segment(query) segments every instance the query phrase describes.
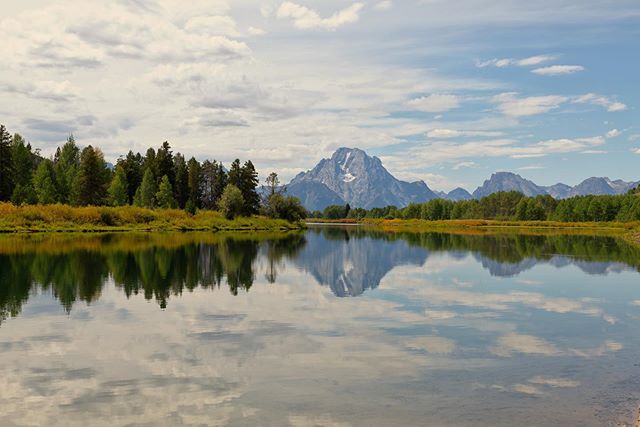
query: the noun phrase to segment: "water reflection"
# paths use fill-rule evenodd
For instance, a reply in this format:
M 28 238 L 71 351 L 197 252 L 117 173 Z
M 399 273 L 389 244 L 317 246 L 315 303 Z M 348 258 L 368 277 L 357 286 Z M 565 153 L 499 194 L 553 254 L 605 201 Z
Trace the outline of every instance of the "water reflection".
M 364 229 L 321 228 L 287 235 L 242 234 L 238 235 L 191 234 L 0 236 L 0 306 L 6 318 L 0 328 L 0 425 L 101 425 L 362 426 L 420 425 L 475 426 L 611 425 L 631 421 L 640 399 L 640 338 L 640 291 L 637 273 L 640 261 L 638 250 L 615 238 L 588 236 L 463 235 L 382 233 Z
M 313 228 L 308 233 L 215 235 L 198 233 L 146 235 L 110 234 L 90 236 L 3 236 L 0 241 L 0 319 L 18 315 L 22 306 L 34 291 L 51 292 L 69 313 L 77 300 L 92 303 L 99 298 L 107 280 L 111 279 L 127 296 L 142 294 L 148 300 L 154 299 L 165 309 L 169 298 L 197 288 L 219 288 L 224 284 L 233 295 L 250 290 L 259 268 L 269 283 L 274 283 L 285 259 L 312 275 L 319 284 L 326 286 L 338 297 L 357 296 L 369 289 L 375 289 L 390 271 L 401 265 L 423 266 L 433 254 L 446 253 L 452 257 L 461 259 L 470 255 L 494 276 L 514 277 L 542 263 L 558 268 L 574 265 L 589 275 L 640 269 L 640 250 L 614 237 L 574 235 L 547 236 L 541 235 L 474 235 L 435 233 L 388 233 L 362 228 Z

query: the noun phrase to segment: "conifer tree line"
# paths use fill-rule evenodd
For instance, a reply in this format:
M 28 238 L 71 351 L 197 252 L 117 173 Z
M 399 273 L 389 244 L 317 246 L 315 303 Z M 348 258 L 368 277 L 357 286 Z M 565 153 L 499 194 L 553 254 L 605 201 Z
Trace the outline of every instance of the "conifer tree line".
M 26 204 L 50 204 L 59 203 L 77 206 L 122 206 L 131 205 L 148 208 L 181 209 L 194 213 L 199 209 L 220 210 L 229 218 L 265 213 L 273 217 L 294 220 L 302 219 L 307 214 L 297 199 L 285 196 L 275 191 L 262 200 L 258 192 L 259 181 L 257 172 L 250 159 L 243 163 L 237 158 L 227 171 L 221 162 L 214 160 L 199 161 L 193 157 L 188 160 L 180 153 L 173 153 L 169 143 L 165 142 L 156 150 L 150 147 L 144 155 L 130 151 L 124 157 L 120 157 L 114 167 L 110 168 L 101 150 L 90 145 L 81 149 L 72 135 L 55 153 L 52 158 L 45 158 L 18 134 L 12 135 L 0 124 L 0 201 L 9 201 L 17 205 Z

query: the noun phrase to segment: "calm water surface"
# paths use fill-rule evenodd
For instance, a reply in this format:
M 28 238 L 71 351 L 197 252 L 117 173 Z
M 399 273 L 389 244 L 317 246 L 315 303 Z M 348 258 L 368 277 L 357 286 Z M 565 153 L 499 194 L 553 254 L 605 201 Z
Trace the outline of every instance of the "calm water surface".
M 602 426 L 634 422 L 640 393 L 640 251 L 615 238 L 588 236 L 468 236 L 445 234 L 388 234 L 355 228 L 320 228 L 289 235 L 223 235 L 199 234 L 0 236 L 0 426 L 101 426 L 201 426 Z

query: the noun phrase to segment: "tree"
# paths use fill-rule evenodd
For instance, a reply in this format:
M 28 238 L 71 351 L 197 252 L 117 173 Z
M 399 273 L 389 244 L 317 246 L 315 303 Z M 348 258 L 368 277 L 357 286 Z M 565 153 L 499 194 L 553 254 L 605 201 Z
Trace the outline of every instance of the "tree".
M 213 210 L 218 207 L 218 202 L 222 194 L 228 183 L 228 176 L 222 164 L 214 160 L 213 162 L 206 160 L 202 165 L 201 171 L 202 175 L 202 180 L 201 203 L 203 208 Z
M 175 180 L 174 194 L 177 205 L 180 209 L 184 209 L 189 198 L 189 183 L 188 168 L 184 158 L 180 153 L 177 153 L 174 158 Z
M 123 206 L 129 204 L 128 188 L 127 184 L 126 173 L 123 167 L 120 165 L 116 167 L 116 171 L 114 176 L 108 189 L 109 201 L 112 206 Z
M 104 204 L 107 193 L 107 186 L 109 182 L 110 174 L 102 153 L 99 149 L 95 149 L 90 145 L 82 150 L 80 163 L 73 187 L 73 203 L 82 206 L 90 205 L 97 206 Z
M 36 202 L 36 195 L 33 187 L 33 183 L 32 179 L 35 168 L 37 156 L 32 151 L 30 144 L 25 144 L 24 138 L 20 135 L 16 133 L 13 137 L 12 146 L 12 156 L 14 176 L 14 182 L 15 186 L 11 198 L 12 202 L 17 205 L 25 203 L 31 204 Z
M 174 159 L 171 149 L 170 145 L 166 140 L 162 145 L 157 151 L 155 161 L 157 169 L 157 173 L 156 177 L 158 186 L 160 182 L 165 175 L 167 176 L 172 187 L 173 188 L 175 184 L 175 180 Z
M 269 191 L 269 195 L 273 195 L 277 192 L 280 185 L 280 181 L 278 177 L 277 173 L 273 172 L 266 178 L 266 181 L 267 187 Z
M 244 206 L 244 202 L 241 191 L 233 184 L 228 184 L 225 188 L 219 201 L 219 209 L 227 219 L 233 219 L 242 213 Z
M 240 160 L 236 159 L 232 164 L 229 174 L 229 183 L 237 187 L 241 192 L 244 200 L 243 215 L 250 216 L 258 213 L 260 206 L 260 198 L 256 190 L 259 183 L 258 175 L 252 162 L 250 161 L 246 161 L 243 166 L 240 166 Z
M 132 204 L 135 196 L 136 191 L 141 184 L 144 171 L 143 169 L 144 159 L 140 153 L 135 154 L 130 150 L 125 158 L 118 159 L 117 165 L 125 171 L 127 186 L 128 204 Z
M 58 195 L 57 200 L 62 203 L 71 203 L 73 186 L 76 176 L 80 161 L 80 151 L 75 142 L 73 135 L 70 135 L 67 141 L 62 147 L 57 149 L 54 159 L 56 179 L 56 184 L 58 187 Z
M 292 222 L 302 220 L 307 216 L 307 212 L 300 202 L 298 198 L 291 196 L 286 197 L 279 193 L 275 193 L 268 196 L 265 208 L 265 212 L 266 216 L 276 219 L 283 219 Z
M 202 206 L 201 202 L 202 198 L 201 196 L 202 192 L 202 169 L 200 164 L 193 156 L 188 162 L 187 166 L 188 172 L 188 177 L 187 181 L 188 185 L 188 199 L 187 204 L 191 204 L 193 212 Z
M 137 206 L 152 209 L 155 205 L 156 188 L 155 179 L 151 170 L 151 167 L 145 170 L 142 182 L 140 186 L 137 190 L 134 200 L 134 204 Z
M 10 134 L 6 129 L 4 125 L 0 125 L 0 201 L 6 201 L 10 200 L 14 189 L 14 167 L 12 159 L 12 151 L 11 147 L 12 139 Z
M 176 202 L 173 195 L 173 190 L 168 176 L 164 175 L 161 180 L 158 191 L 156 194 L 156 202 L 159 207 L 165 209 L 170 209 L 176 207 Z
M 33 178 L 34 188 L 36 196 L 37 202 L 41 204 L 54 204 L 57 200 L 57 186 L 55 180 L 55 174 L 54 165 L 51 160 L 46 159 L 41 162 L 36 171 Z

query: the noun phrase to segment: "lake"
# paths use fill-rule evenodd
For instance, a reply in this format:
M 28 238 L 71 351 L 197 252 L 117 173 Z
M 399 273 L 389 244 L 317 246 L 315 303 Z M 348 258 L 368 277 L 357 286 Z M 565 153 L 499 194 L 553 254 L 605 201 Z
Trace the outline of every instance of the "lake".
M 204 233 L 0 236 L 0 425 L 95 426 L 202 426 L 603 426 L 635 423 L 640 395 L 640 250 L 615 237 L 572 235 L 389 233 L 356 227 L 317 227 L 298 234 L 208 234 Z

